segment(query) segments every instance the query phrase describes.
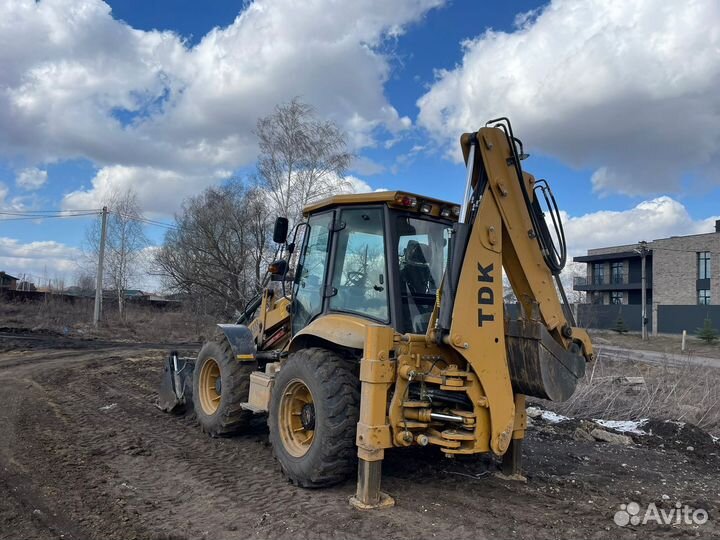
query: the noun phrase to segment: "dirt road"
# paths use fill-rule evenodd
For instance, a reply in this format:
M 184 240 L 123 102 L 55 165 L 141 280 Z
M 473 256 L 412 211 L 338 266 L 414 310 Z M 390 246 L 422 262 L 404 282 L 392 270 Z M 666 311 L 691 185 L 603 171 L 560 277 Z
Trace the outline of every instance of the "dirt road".
M 209 439 L 189 419 L 165 415 L 153 406 L 163 351 L 124 344 L 84 342 L 54 338 L 20 339 L 4 336 L 0 346 L 0 539 L 129 539 L 366 538 L 411 539 L 438 537 L 465 538 L 575 539 L 626 538 L 720 538 L 719 446 L 701 431 L 657 422 L 649 427 L 663 436 L 637 436 L 631 446 L 575 440 L 576 420 L 554 425 L 536 421 L 529 431 L 525 452 L 526 483 L 504 481 L 494 476 L 496 461 L 487 457 L 447 460 L 434 451 L 390 451 L 384 465 L 384 488 L 398 500 L 396 508 L 364 514 L 350 508 L 347 501 L 354 488 L 354 481 L 326 490 L 304 490 L 292 487 L 281 477 L 271 455 L 262 418 L 247 434 L 230 439 Z M 669 512 L 677 502 L 708 511 L 710 520 L 703 525 L 616 525 L 613 518 L 622 503 L 637 502 L 642 509 L 653 503 Z
M 596 348 L 596 353 L 599 358 L 635 362 L 641 362 L 659 365 L 666 365 L 678 367 L 693 365 L 714 368 L 720 368 L 720 358 L 693 355 L 691 354 L 677 354 L 662 352 L 635 349 L 606 345 L 602 345 Z

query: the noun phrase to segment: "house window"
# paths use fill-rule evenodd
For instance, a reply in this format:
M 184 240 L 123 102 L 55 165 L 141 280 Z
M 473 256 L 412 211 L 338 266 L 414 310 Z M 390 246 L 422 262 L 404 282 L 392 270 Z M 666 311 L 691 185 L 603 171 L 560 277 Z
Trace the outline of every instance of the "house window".
M 604 284 L 604 263 L 595 263 L 593 266 L 593 284 Z
M 697 252 L 698 270 L 698 279 L 709 279 L 711 276 L 711 261 L 710 252 L 705 251 L 705 252 Z
M 610 294 L 610 303 L 613 304 L 622 304 L 623 302 L 623 292 L 621 291 L 611 291 Z
M 711 303 L 711 293 L 709 289 L 700 289 L 702 290 L 698 290 L 698 304 L 703 305 L 710 305 Z
M 623 271 L 624 267 L 623 262 L 612 262 L 611 265 L 611 278 L 613 284 L 623 284 L 623 276 L 624 272 Z

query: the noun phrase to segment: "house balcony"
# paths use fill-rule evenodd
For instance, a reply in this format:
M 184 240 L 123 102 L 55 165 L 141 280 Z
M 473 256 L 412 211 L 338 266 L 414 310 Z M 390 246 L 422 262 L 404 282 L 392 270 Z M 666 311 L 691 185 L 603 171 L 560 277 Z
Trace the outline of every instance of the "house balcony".
M 631 281 L 627 275 L 621 276 L 608 276 L 598 277 L 590 280 L 584 276 L 576 276 L 573 280 L 573 289 L 577 291 L 617 291 L 640 290 L 642 286 L 641 280 Z M 652 281 L 648 277 L 646 285 L 648 289 L 652 287 Z

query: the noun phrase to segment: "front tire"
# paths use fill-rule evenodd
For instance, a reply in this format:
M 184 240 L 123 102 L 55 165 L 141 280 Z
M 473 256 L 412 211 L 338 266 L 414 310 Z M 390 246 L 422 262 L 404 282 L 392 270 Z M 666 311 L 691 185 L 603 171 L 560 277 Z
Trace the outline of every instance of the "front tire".
M 253 413 L 241 408 L 240 404 L 248 401 L 251 374 L 255 369 L 255 362 L 241 362 L 235 359 L 229 344 L 224 336 L 203 345 L 196 362 L 193 377 L 193 402 L 197 419 L 203 431 L 212 436 L 227 436 L 237 433 L 247 426 Z
M 292 354 L 276 376 L 268 418 L 270 443 L 283 472 L 292 482 L 302 487 L 324 487 L 341 482 L 353 474 L 357 460 L 355 438 L 359 413 L 360 395 L 359 364 L 332 351 L 320 348 L 309 348 Z

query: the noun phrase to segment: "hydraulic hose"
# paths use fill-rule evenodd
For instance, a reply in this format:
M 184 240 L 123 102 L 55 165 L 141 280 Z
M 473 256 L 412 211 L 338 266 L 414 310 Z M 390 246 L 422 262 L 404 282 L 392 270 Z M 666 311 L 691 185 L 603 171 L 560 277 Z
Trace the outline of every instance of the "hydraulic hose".
M 558 275 L 565 266 L 567 256 L 566 241 L 560 213 L 554 196 L 546 180 L 537 180 L 533 200 L 530 196 L 524 178 L 520 162 L 522 150 L 518 153 L 518 144 L 522 146 L 521 142 L 514 136 L 509 119 L 503 117 L 488 122 L 487 126 L 496 127 L 503 130 L 512 153 L 512 161 L 523 196 L 533 227 L 532 231 L 538 244 L 546 264 L 554 275 Z M 548 212 L 551 218 L 558 241 L 556 245 L 551 235 L 542 209 L 539 202 L 538 191 L 542 194 L 548 208 Z
M 534 235 L 543 257 L 545 263 L 553 275 L 563 302 L 563 308 L 566 317 L 571 324 L 575 325 L 574 317 L 570 309 L 566 295 L 560 279 L 560 273 L 567 262 L 567 245 L 561 215 L 556 201 L 548 182 L 542 179 L 536 181 L 532 200 L 528 191 L 520 162 L 523 154 L 521 141 L 514 136 L 509 118 L 503 117 L 487 122 L 487 126 L 500 128 L 504 133 L 512 153 L 512 161 L 532 225 L 530 234 Z M 544 201 L 557 239 L 557 244 L 551 234 L 540 201 L 541 194 Z

